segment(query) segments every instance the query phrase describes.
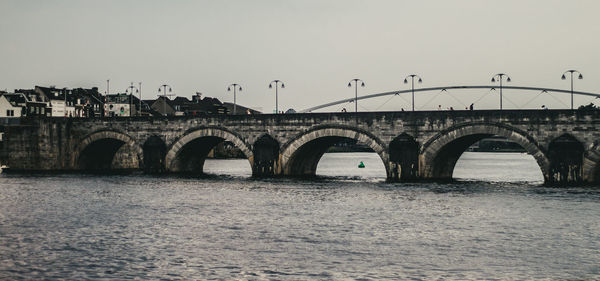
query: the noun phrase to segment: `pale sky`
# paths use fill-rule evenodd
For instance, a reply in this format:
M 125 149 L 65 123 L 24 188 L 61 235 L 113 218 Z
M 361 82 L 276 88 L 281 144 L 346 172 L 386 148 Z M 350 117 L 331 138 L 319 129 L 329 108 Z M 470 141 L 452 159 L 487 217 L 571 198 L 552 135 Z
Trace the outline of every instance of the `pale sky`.
M 279 109 L 300 109 L 354 96 L 354 90 L 347 87 L 349 80 L 360 77 L 367 86 L 359 89 L 359 95 L 406 89 L 410 86 L 402 83 L 405 76 L 412 73 L 420 75 L 425 81 L 417 87 L 464 85 L 488 85 L 494 73 L 507 73 L 513 81 L 510 85 L 569 89 L 570 83 L 559 78 L 567 69 L 578 69 L 585 79 L 575 81 L 575 90 L 600 93 L 600 1 L 513 0 L 501 1 L 474 0 L 404 1 L 360 1 L 344 0 L 284 1 L 280 0 L 200 1 L 110 0 L 96 1 L 38 0 L 0 0 L 0 89 L 32 88 L 36 85 L 64 87 L 97 87 L 104 93 L 109 78 L 111 91 L 123 92 L 130 82 L 142 82 L 143 99 L 156 98 L 158 86 L 167 82 L 177 95 L 190 97 L 197 91 L 224 101 L 233 101 L 233 93 L 225 91 L 230 83 L 242 84 L 243 91 L 237 95 L 238 103 L 268 112 L 275 109 L 275 92 L 267 86 L 274 78 L 284 81 L 287 87 L 279 92 Z M 431 110 L 439 105 L 459 108 L 476 101 L 476 108 L 498 108 L 498 94 L 480 90 L 453 93 L 456 99 L 444 94 L 433 93 L 417 95 L 416 107 Z M 504 108 L 517 108 L 534 98 L 526 107 L 537 108 L 543 103 L 551 108 L 565 107 L 569 102 L 568 94 L 542 95 L 536 98 L 537 92 L 505 92 Z M 360 111 L 410 109 L 410 95 L 359 101 Z M 343 107 L 354 110 L 353 103 L 328 108 L 323 111 L 339 111 Z M 576 104 L 590 103 L 591 97 L 576 97 Z

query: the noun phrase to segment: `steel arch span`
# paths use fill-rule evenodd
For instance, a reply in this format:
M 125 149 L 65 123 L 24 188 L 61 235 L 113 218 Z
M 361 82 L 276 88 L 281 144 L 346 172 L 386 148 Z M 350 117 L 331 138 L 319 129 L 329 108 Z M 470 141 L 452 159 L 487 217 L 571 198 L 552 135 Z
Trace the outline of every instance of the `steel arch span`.
M 414 93 L 432 91 L 464 89 L 493 89 L 499 87 L 495 85 L 488 86 L 482 85 L 477 85 L 475 86 L 451 86 L 441 87 L 419 88 L 414 89 Z M 541 91 L 561 93 L 566 93 L 571 94 L 570 90 L 537 87 L 515 86 L 503 86 L 502 89 L 510 89 L 530 91 Z M 340 104 L 351 102 L 355 101 L 354 97 L 340 100 L 316 106 L 299 111 L 301 113 L 305 113 L 324 108 Z M 413 89 L 408 89 L 406 90 L 394 91 L 372 94 L 358 97 L 357 100 L 363 100 L 386 96 L 408 93 L 412 93 Z M 600 94 L 578 91 L 573 91 L 574 96 L 575 95 L 591 96 L 600 98 Z

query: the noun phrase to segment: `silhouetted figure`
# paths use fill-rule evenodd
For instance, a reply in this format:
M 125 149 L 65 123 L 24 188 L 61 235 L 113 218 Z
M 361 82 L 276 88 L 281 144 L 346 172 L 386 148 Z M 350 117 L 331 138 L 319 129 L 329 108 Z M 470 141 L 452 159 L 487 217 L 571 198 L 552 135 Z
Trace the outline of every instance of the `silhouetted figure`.
M 347 112 L 346 108 L 342 108 L 341 112 L 342 111 L 343 112 Z
M 472 110 L 470 111 L 474 110 L 474 103 L 472 103 L 471 105 L 470 103 L 469 110 Z
M 442 110 L 441 105 L 438 105 L 438 110 Z
M 452 111 L 454 110 L 453 107 L 450 107 L 449 110 Z
M 404 112 L 404 109 L 402 108 L 401 107 L 401 111 Z

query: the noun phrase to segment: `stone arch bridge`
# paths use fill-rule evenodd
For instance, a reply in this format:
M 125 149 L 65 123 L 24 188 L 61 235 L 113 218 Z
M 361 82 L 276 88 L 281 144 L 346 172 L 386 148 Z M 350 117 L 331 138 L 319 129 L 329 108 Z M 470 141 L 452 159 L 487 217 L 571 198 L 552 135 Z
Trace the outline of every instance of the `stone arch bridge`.
M 279 176 L 314 176 L 319 159 L 329 147 L 343 139 L 352 139 L 367 145 L 378 154 L 384 164 L 388 181 L 439 180 L 451 180 L 454 167 L 461 154 L 471 145 L 480 139 L 496 135 L 504 137 L 519 144 L 536 159 L 547 184 L 570 184 L 595 183 L 600 181 L 600 112 L 561 110 L 479 110 L 474 111 L 332 113 L 283 114 L 188 117 L 75 119 L 67 118 L 22 119 L 19 125 L 5 126 L 0 161 L 12 171 L 31 171 L 84 172 L 129 169 L 137 169 L 152 173 L 173 172 L 201 173 L 205 159 L 212 147 L 226 140 L 241 150 L 251 165 L 253 175 L 258 177 Z

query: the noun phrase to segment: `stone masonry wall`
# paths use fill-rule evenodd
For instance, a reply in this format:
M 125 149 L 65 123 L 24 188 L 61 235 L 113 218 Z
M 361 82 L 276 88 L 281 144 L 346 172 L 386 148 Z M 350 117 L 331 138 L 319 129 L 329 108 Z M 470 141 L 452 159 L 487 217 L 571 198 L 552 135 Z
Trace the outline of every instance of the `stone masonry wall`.
M 463 126 L 468 134 L 470 127 L 480 124 L 492 126 L 502 126 L 522 132 L 528 137 L 528 141 L 540 148 L 544 155 L 551 141 L 565 134 L 571 135 L 583 145 L 586 157 L 584 164 L 588 177 L 595 177 L 595 167 L 600 157 L 598 142 L 600 138 L 600 112 L 593 111 L 587 112 L 564 110 L 522 110 L 488 111 L 475 111 L 392 112 L 286 114 L 185 117 L 140 118 L 110 118 L 88 119 L 52 118 L 24 120 L 20 126 L 7 126 L 3 147 L 8 155 L 7 164 L 13 170 L 72 170 L 77 168 L 78 154 L 83 148 L 81 144 L 84 139 L 97 132 L 110 131 L 125 135 L 133 141 L 133 145 L 142 148 L 146 140 L 152 136 L 159 136 L 165 143 L 168 151 L 185 135 L 202 128 L 214 128 L 232 133 L 251 149 L 255 141 L 266 133 L 278 142 L 282 151 L 305 133 L 316 128 L 341 128 L 366 132 L 373 136 L 388 149 L 389 142 L 403 133 L 413 137 L 419 145 L 420 154 L 439 138 L 451 132 L 453 128 Z M 132 160 L 122 164 L 127 167 L 141 164 Z M 122 161 L 134 154 L 126 154 Z

